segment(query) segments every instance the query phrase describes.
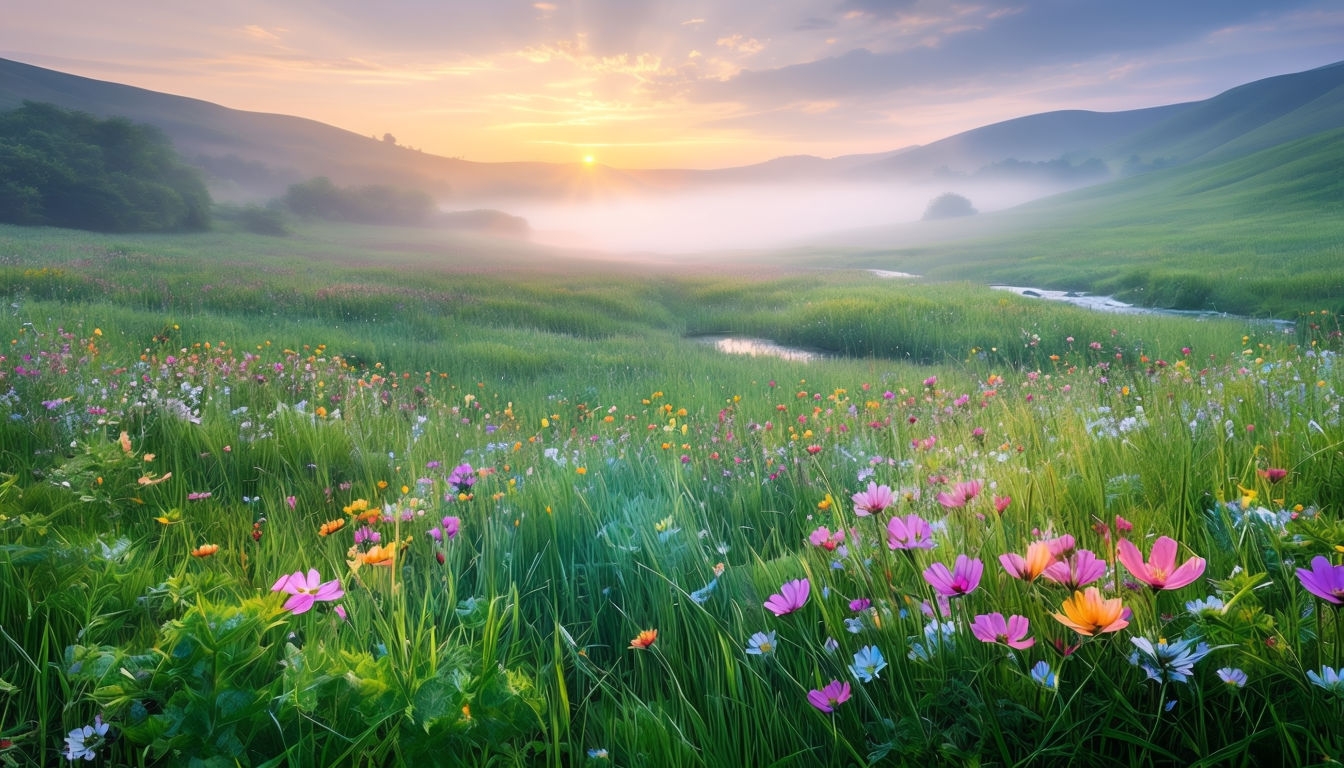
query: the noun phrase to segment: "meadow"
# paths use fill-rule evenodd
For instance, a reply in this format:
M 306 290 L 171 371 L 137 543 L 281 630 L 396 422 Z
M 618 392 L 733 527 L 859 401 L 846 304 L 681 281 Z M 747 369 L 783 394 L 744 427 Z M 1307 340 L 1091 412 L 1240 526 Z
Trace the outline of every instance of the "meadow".
M 1292 329 L 1250 321 L 1102 315 L 963 284 L 889 280 L 813 260 L 634 263 L 425 230 L 311 226 L 286 239 L 232 233 L 120 236 L 0 227 L 0 456 L 0 763 L 8 765 L 477 765 L 838 766 L 861 765 L 1330 765 L 1344 759 L 1344 566 L 1341 320 L 1332 307 L 1302 310 Z M 812 363 L 722 355 L 693 337 L 719 333 L 754 335 L 831 354 Z

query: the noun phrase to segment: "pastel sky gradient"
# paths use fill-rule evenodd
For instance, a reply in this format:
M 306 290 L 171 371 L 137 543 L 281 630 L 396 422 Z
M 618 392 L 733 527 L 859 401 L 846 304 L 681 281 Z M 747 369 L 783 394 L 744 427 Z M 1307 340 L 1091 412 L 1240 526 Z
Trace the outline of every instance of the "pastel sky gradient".
M 43 0 L 1 3 L 0 56 L 76 74 L 212 101 L 233 108 L 304 116 L 367 135 L 393 134 L 400 143 L 437 154 L 481 161 L 534 160 L 572 162 L 588 156 L 612 166 L 709 168 L 745 164 L 787 154 L 835 155 L 893 150 L 1008 118 L 1056 109 L 1122 110 L 1205 98 L 1244 82 L 1344 60 L 1344 4 L 1333 0 L 964 0 L 481 0 L 284 0 L 164 3 L 157 0 Z

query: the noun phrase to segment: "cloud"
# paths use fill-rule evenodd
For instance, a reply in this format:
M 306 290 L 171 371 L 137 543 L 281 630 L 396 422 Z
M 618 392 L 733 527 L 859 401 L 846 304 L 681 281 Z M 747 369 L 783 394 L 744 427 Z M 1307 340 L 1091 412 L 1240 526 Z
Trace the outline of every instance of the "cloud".
M 840 11 L 847 13 L 853 13 L 880 18 L 889 18 L 905 12 L 915 4 L 915 0 L 845 0 L 840 5 Z
M 765 45 L 755 38 L 748 38 L 741 34 L 736 33 L 731 35 L 720 38 L 716 40 L 716 45 L 722 47 L 747 55 L 752 55 L 759 52 L 765 48 Z
M 832 20 L 818 17 L 807 17 L 792 28 L 796 31 L 812 31 L 829 30 L 836 27 L 836 22 Z

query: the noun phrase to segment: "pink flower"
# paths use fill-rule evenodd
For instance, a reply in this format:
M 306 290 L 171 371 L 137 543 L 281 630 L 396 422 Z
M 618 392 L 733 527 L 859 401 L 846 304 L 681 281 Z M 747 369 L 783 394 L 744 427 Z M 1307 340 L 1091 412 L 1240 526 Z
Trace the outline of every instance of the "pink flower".
M 970 481 L 955 484 L 951 491 L 937 494 L 936 499 L 943 507 L 955 508 L 964 506 L 976 497 L 981 489 L 981 481 Z
M 977 558 L 969 558 L 963 554 L 958 556 L 951 571 L 944 563 L 935 563 L 923 572 L 924 578 L 939 594 L 950 597 L 968 594 L 977 588 L 983 571 L 983 562 Z
M 783 583 L 780 593 L 772 594 L 770 598 L 764 603 L 764 607 L 770 610 L 778 617 L 796 611 L 806 604 L 810 594 L 810 583 L 806 578 Z
M 461 523 L 461 518 L 454 516 L 447 516 L 442 519 L 443 535 L 446 539 L 450 540 L 456 537 L 460 531 Z
M 888 535 L 888 545 L 891 550 L 904 549 L 931 549 L 934 545 L 931 536 L 931 527 L 929 523 L 918 515 L 911 514 L 904 517 L 893 517 L 887 525 Z
M 843 541 L 845 535 L 843 529 L 838 530 L 833 533 L 825 526 L 821 526 L 814 530 L 809 537 L 809 541 L 812 545 L 820 547 L 829 551 L 834 551 Z
M 1061 584 L 1075 590 L 1080 587 L 1096 581 L 1107 573 L 1107 563 L 1088 550 L 1077 550 L 1069 556 L 1046 567 L 1042 573 L 1045 578 L 1055 583 Z
M 890 487 L 870 482 L 866 491 L 853 494 L 852 499 L 855 506 L 854 511 L 857 516 L 866 516 L 880 512 L 894 503 L 894 496 Z
M 316 602 L 337 600 L 345 595 L 338 579 L 321 583 L 319 572 L 315 569 L 310 569 L 306 575 L 300 570 L 282 577 L 272 586 L 271 591 L 288 593 L 292 596 L 284 603 L 283 608 L 290 611 L 295 615 L 304 613 L 311 609 Z
M 851 695 L 851 687 L 849 683 L 833 680 L 821 689 L 810 690 L 807 696 L 809 703 L 824 713 L 831 713 L 841 704 L 850 699 Z
M 996 513 L 1002 515 L 1010 505 L 1012 501 L 1011 496 L 993 496 L 993 505 Z
M 1174 590 L 1193 583 L 1204 571 L 1206 562 L 1203 558 L 1191 557 L 1179 567 L 1175 566 L 1178 545 L 1176 541 L 1163 535 L 1154 542 L 1150 559 L 1146 563 L 1137 547 L 1125 538 L 1118 543 L 1118 559 L 1134 576 L 1156 590 Z
M 1320 598 L 1336 605 L 1344 604 L 1344 565 L 1333 566 L 1326 557 L 1319 555 L 1312 559 L 1310 569 L 1297 568 L 1296 573 L 1304 588 Z
M 1029 630 L 1029 620 L 1021 615 L 1013 615 L 1006 620 L 1002 614 L 997 613 L 977 615 L 969 627 L 975 637 L 987 643 L 1001 643 L 1017 649 L 1024 649 L 1034 645 L 1035 639 L 1026 637 Z

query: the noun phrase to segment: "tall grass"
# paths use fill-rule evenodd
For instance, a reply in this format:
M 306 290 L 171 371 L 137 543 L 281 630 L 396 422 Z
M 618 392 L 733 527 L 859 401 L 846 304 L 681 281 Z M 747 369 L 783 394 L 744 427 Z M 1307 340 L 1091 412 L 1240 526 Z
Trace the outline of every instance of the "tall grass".
M 1296 573 L 1317 555 L 1339 563 L 1343 432 L 1336 318 L 1317 314 L 1294 334 L 1245 323 L 1100 316 L 970 287 L 880 282 L 861 274 L 658 275 L 647 281 L 602 265 L 484 277 L 428 265 L 410 282 L 385 251 L 335 258 L 330 282 L 311 278 L 303 241 L 289 252 L 212 261 L 173 238 L 126 241 L 127 265 L 70 268 L 102 246 L 57 234 L 12 240 L 0 389 L 0 446 L 7 478 L 0 490 L 0 737 L 18 765 L 59 763 L 66 734 L 102 718 L 112 727 L 95 751 L 109 764 L 840 765 L 882 763 L 1045 765 L 1099 761 L 1129 765 L 1317 764 L 1340 755 L 1344 694 L 1308 678 L 1344 664 L 1337 609 L 1304 588 Z M 1127 627 L 1086 638 L 1055 619 L 1071 589 L 1011 578 L 998 556 L 1067 534 L 1107 563 L 1095 585 L 1129 609 Z M 1161 535 L 1205 561 L 1199 580 L 1174 591 L 1153 591 L 1116 560 L 1121 537 L 1147 554 Z M 752 333 L 849 355 L 811 364 L 723 356 L 685 334 Z M 1136 639 L 1208 645 L 1185 679 L 1145 673 Z M 983 578 L 970 594 L 941 602 L 923 571 L 963 554 L 983 562 Z M 273 588 L 283 576 L 313 569 L 345 593 L 297 614 Z M 224 285 L 242 262 L 282 274 L 266 303 L 249 287 L 197 302 L 188 285 Z M 1026 617 L 1033 646 L 1012 650 L 972 634 L 974 617 L 995 612 Z M 891 549 L 886 526 L 895 514 L 931 521 L 935 549 Z M 351 287 L 387 279 L 435 310 L 414 312 L 374 289 L 366 306 Z M 797 578 L 811 584 L 806 604 L 778 617 L 763 603 Z M 866 517 L 851 498 L 873 483 L 893 489 L 893 506 Z M 851 697 L 826 714 L 807 698 L 834 680 L 850 684 Z M 868 682 L 849 668 L 864 647 L 879 649 L 887 665 Z M 168 304 L 125 302 L 164 269 Z M 347 285 L 338 318 L 318 310 L 332 285 Z M 974 480 L 980 488 L 964 506 L 937 497 Z M 1244 671 L 1244 688 L 1222 681 L 1221 669 Z M 643 649 L 631 640 L 654 628 L 658 637 Z

